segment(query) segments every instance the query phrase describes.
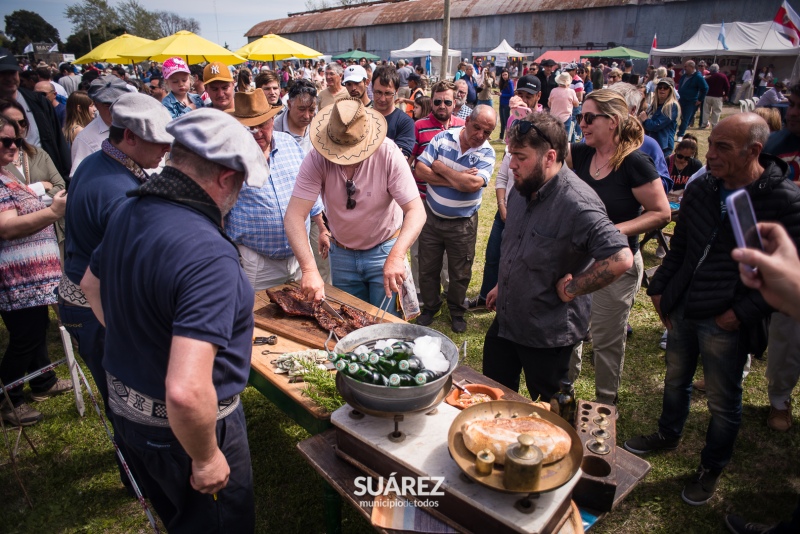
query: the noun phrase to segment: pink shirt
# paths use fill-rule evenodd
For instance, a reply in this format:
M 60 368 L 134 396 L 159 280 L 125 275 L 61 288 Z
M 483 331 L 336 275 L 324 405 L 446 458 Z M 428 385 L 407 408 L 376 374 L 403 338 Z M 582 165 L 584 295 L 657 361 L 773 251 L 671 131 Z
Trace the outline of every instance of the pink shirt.
M 574 90 L 570 88 L 560 86 L 551 90 L 549 101 L 550 114 L 564 122 L 571 117 L 574 104 L 578 104 L 577 96 Z
M 374 154 L 359 164 L 353 178 L 357 190 L 352 197 L 356 202 L 356 207 L 351 210 L 346 209 L 347 195 L 345 183 L 347 179 L 343 166 L 330 162 L 315 150 L 309 152 L 304 159 L 297 176 L 293 196 L 313 202 L 321 195 L 333 236 L 339 244 L 358 250 L 367 250 L 389 239 L 402 226 L 403 214 L 401 206 L 419 197 L 419 193 L 407 162 L 397 145 L 387 137 Z

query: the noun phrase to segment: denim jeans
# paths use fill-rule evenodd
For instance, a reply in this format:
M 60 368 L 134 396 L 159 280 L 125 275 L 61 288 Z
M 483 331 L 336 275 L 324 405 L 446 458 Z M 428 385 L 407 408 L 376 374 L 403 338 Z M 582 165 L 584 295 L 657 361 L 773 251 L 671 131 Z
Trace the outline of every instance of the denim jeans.
M 688 102 L 681 100 L 679 103 L 681 110 L 681 122 L 677 134 L 678 137 L 683 137 L 688 127 L 692 124 L 697 107 L 694 101 Z
M 485 263 L 481 288 L 479 294 L 480 298 L 485 299 L 489 292 L 497 285 L 499 273 L 500 257 L 502 237 L 503 231 L 505 226 L 505 222 L 501 218 L 498 210 L 494 219 L 487 245 L 485 256 Z
M 706 443 L 701 453 L 701 464 L 708 469 L 723 469 L 730 461 L 742 418 L 742 374 L 747 358 L 747 344 L 743 343 L 740 331 L 727 331 L 717 326 L 714 318 L 698 320 L 684 318 L 684 305 L 680 304 L 670 316 L 673 328 L 668 331 L 665 386 L 662 412 L 659 422 L 659 429 L 664 437 L 672 439 L 681 437 L 689 413 L 693 378 L 697 365 L 697 358 L 701 353 L 706 387 L 707 403 L 711 416 L 706 435 Z
M 577 140 L 578 136 L 582 136 L 582 131 L 580 127 L 580 123 L 577 119 L 577 115 L 581 113 L 582 109 L 582 104 L 577 107 L 573 108 L 573 112 L 574 128 L 572 139 L 570 139 L 571 142 Z
M 330 257 L 332 280 L 334 286 L 350 294 L 375 306 L 380 306 L 385 297 L 383 270 L 386 259 L 397 238 L 386 241 L 370 249 L 357 251 L 349 250 L 337 246 L 335 241 L 331 242 Z M 396 306 L 390 304 L 388 312 L 394 315 L 399 316 Z M 396 296 L 396 292 L 393 296 L 393 303 Z

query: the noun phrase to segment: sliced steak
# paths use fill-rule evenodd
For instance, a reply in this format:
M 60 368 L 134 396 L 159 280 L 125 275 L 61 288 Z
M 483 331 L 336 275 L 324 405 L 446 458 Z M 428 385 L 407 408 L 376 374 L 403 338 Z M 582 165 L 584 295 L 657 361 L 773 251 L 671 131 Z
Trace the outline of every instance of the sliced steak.
M 374 318 L 365 312 L 348 305 L 342 303 L 340 310 L 341 314 L 347 319 L 354 329 L 356 329 L 375 324 Z
M 277 304 L 287 315 L 300 316 L 315 317 L 314 307 L 312 302 L 305 301 L 303 294 L 298 290 L 294 288 L 285 288 L 279 291 L 267 290 L 267 294 L 272 302 Z
M 323 308 L 321 301 L 313 304 L 314 317 L 323 329 L 328 331 L 333 330 L 336 335 L 341 338 L 354 329 L 344 321 L 339 319 Z

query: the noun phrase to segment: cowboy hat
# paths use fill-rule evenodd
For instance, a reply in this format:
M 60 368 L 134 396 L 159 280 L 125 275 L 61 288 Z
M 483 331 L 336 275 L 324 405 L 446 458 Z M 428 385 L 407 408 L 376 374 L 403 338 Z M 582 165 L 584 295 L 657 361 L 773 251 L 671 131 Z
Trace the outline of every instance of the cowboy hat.
M 281 109 L 280 107 L 272 107 L 268 102 L 265 94 L 262 90 L 258 89 L 257 90 L 248 92 L 237 92 L 234 96 L 234 109 L 225 111 L 236 119 L 242 124 L 249 127 L 261 125 L 279 113 Z
M 365 160 L 378 149 L 386 136 L 386 121 L 382 114 L 372 109 L 364 107 L 363 102 L 356 98 L 346 98 L 324 108 L 315 116 L 310 125 L 311 131 L 310 138 L 313 146 L 323 157 L 334 163 L 344 165 L 355 164 Z

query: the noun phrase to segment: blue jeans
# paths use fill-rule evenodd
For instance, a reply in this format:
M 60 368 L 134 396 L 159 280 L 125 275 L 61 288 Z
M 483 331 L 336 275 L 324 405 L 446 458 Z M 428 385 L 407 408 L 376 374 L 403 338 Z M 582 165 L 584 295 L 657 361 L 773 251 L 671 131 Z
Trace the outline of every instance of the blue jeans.
M 580 127 L 580 122 L 576 120 L 576 116 L 582 111 L 582 104 L 577 107 L 573 108 L 573 112 L 574 128 L 572 139 L 570 139 L 571 142 L 577 140 L 578 137 L 582 136 L 582 131 Z
M 485 263 L 482 283 L 479 294 L 480 298 L 485 300 L 488 293 L 497 285 L 499 272 L 501 244 L 505 223 L 500 217 L 499 211 L 497 211 L 491 230 L 487 245 L 485 256 Z
M 692 124 L 697 108 L 695 101 L 686 102 L 680 99 L 679 103 L 681 110 L 681 122 L 677 134 L 678 137 L 683 137 L 688 127 Z
M 385 296 L 383 272 L 384 265 L 389 253 L 396 242 L 396 238 L 386 241 L 370 249 L 356 251 L 348 250 L 338 246 L 335 241 L 331 243 L 330 256 L 332 282 L 334 286 L 350 294 L 375 306 L 380 306 Z M 388 312 L 394 315 L 399 316 L 396 306 L 390 304 Z M 394 292 L 393 303 L 396 296 Z
M 713 318 L 698 320 L 684 318 L 684 305 L 680 304 L 670 316 L 673 328 L 668 331 L 665 386 L 662 412 L 659 422 L 659 429 L 665 438 L 674 439 L 681 436 L 689 413 L 693 379 L 699 354 L 703 354 L 702 361 L 706 386 L 707 403 L 711 416 L 706 436 L 706 443 L 701 453 L 701 464 L 708 469 L 723 469 L 730 461 L 742 418 L 742 374 L 747 358 L 747 344 L 743 343 L 740 331 L 727 331 L 720 328 Z

